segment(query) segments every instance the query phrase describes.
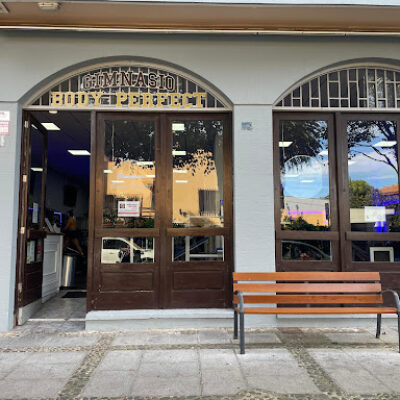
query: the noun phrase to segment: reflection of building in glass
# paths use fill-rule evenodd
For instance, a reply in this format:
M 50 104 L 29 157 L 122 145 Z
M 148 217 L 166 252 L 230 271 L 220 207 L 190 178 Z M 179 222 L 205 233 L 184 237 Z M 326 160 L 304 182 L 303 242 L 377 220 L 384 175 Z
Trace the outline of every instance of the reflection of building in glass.
M 287 196 L 284 199 L 284 208 L 281 214 L 281 223 L 291 225 L 291 223 L 287 220 L 294 221 L 300 217 L 306 222 L 315 226 L 329 226 L 329 200 L 325 198 L 319 199 L 306 199 Z

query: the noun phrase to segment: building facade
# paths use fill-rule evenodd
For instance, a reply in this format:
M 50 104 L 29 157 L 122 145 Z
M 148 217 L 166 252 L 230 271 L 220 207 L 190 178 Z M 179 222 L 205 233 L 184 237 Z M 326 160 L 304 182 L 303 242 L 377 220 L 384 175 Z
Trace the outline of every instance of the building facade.
M 65 12 L 53 25 L 39 23 L 41 16 L 28 21 L 25 14 L 34 3 L 5 3 L 6 12 L 0 13 L 0 116 L 0 186 L 0 219 L 3 224 L 0 235 L 0 330 L 8 330 L 29 317 L 42 298 L 43 254 L 46 204 L 41 197 L 50 181 L 42 180 L 40 188 L 28 189 L 24 185 L 32 185 L 34 150 L 33 130 L 51 134 L 37 123 L 42 117 L 72 119 L 81 112 L 87 114 L 90 161 L 88 223 L 88 317 L 106 319 L 118 310 L 126 313 L 121 318 L 129 318 L 128 310 L 180 310 L 201 309 L 206 317 L 230 324 L 232 271 L 349 270 L 380 270 L 385 286 L 400 289 L 398 132 L 400 99 L 400 41 L 393 21 L 400 10 L 394 3 L 385 8 L 371 2 L 329 5 L 333 17 L 322 5 L 306 17 L 305 5 L 262 2 L 242 8 L 249 13 L 256 6 L 263 17 L 240 21 L 235 3 L 193 3 L 189 20 L 197 14 L 198 29 L 179 28 L 178 16 L 185 12 L 172 2 L 166 2 L 170 26 L 155 29 L 156 21 L 132 27 L 108 20 L 96 27 L 83 3 L 75 28 L 68 23 L 68 1 L 49 13 Z M 206 25 L 202 17 L 212 5 L 218 14 L 230 15 L 230 23 Z M 257 325 L 277 324 L 275 317 L 263 316 L 252 322 Z M 142 14 L 147 1 L 136 6 L 127 2 L 120 6 Z M 361 18 L 357 29 L 350 23 L 349 9 Z M 372 19 L 378 9 L 385 15 Z M 43 173 L 47 165 L 41 164 L 38 171 Z M 298 11 L 297 22 L 291 18 Z M 162 14 L 163 4 L 156 9 Z

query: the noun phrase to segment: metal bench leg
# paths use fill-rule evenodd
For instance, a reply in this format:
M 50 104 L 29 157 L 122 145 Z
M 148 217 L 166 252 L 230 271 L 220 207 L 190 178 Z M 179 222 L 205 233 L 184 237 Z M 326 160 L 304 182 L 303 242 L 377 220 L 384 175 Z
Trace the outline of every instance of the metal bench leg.
M 376 334 L 376 338 L 379 339 L 381 334 L 381 326 L 382 314 L 377 314 L 377 325 Z
M 236 339 L 238 338 L 238 314 L 235 309 L 234 312 L 234 331 L 233 338 Z
M 399 354 L 400 352 L 400 311 L 398 314 L 398 330 L 399 346 Z
M 245 354 L 245 341 L 244 324 L 244 314 L 242 311 L 240 314 L 240 354 Z M 399 320 L 400 322 L 400 319 Z

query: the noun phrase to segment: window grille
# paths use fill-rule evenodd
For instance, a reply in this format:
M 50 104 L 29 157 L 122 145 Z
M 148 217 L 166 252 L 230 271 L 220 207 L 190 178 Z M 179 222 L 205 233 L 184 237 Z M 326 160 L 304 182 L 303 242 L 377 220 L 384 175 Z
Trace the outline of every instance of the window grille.
M 153 94 L 175 92 L 175 93 L 198 92 L 206 93 L 206 97 L 202 99 L 203 105 L 202 109 L 226 110 L 230 108 L 228 101 L 223 98 L 216 91 L 204 84 L 181 73 L 171 70 L 165 70 L 149 64 L 144 65 L 138 64 L 118 64 L 114 65 L 104 66 L 87 70 L 81 70 L 65 78 L 54 82 L 50 85 L 40 94 L 29 100 L 26 108 L 33 109 L 48 109 L 51 104 L 51 92 L 62 92 L 95 91 L 96 88 L 86 86 L 85 82 L 89 81 L 85 78 L 96 76 L 102 77 L 107 74 L 107 81 L 112 83 L 107 88 L 101 87 L 103 94 L 97 107 L 93 105 L 95 99 L 90 99 L 89 108 L 113 108 L 117 102 L 117 92 L 124 92 L 128 94 L 132 92 L 147 93 Z M 150 88 L 149 85 L 149 75 L 167 77 L 172 77 L 174 83 L 173 87 L 168 88 L 166 83 L 163 87 Z M 126 84 L 126 79 L 121 79 L 122 73 L 126 76 L 132 77 L 133 82 L 141 73 L 144 78 L 145 85 L 141 87 Z M 115 72 L 117 79 L 112 79 Z
M 400 108 L 400 72 L 395 71 L 390 69 L 369 67 L 352 67 L 333 71 L 319 75 L 301 83 L 280 98 L 275 105 L 276 108 L 288 109 L 327 108 L 362 109 L 396 109 Z

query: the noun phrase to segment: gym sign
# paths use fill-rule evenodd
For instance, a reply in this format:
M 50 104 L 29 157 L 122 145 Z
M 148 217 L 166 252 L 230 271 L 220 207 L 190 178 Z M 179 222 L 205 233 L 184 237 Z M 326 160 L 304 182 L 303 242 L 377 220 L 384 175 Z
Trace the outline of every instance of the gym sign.
M 153 109 L 199 109 L 224 108 L 224 104 L 198 84 L 180 75 L 148 67 L 120 66 L 118 67 L 104 68 L 73 77 L 56 86 L 45 95 L 40 97 L 38 105 L 42 106 L 47 101 L 50 107 L 58 108 L 100 108 Z

